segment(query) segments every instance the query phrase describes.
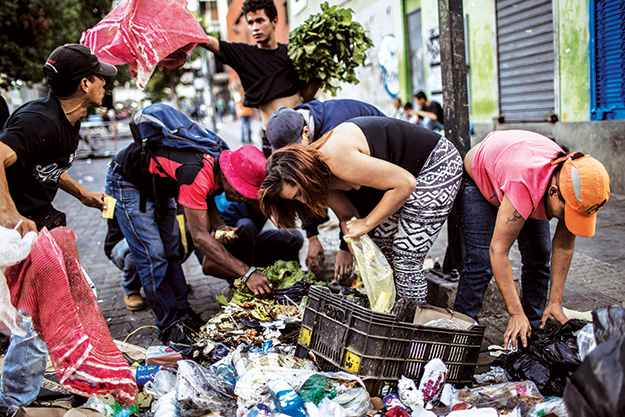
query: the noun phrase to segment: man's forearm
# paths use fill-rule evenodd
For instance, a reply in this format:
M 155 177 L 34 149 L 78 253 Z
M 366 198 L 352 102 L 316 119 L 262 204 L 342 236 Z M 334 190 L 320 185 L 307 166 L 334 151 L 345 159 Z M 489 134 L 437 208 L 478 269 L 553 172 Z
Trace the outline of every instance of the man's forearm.
M 194 243 L 204 256 L 203 269 L 205 274 L 215 275 L 225 278 L 232 279 L 240 277 L 244 275 L 249 270 L 249 266 L 237 259 L 219 242 L 209 235 L 194 239 Z
M 491 259 L 491 264 L 494 276 L 499 289 L 503 297 L 508 311 L 510 315 L 520 314 L 524 314 L 521 302 L 515 286 L 510 262 L 508 253 L 504 254 L 502 253 L 496 254 L 491 251 L 490 255 Z
M 575 236 L 568 231 L 564 225 L 564 221 L 559 221 L 552 243 L 551 270 L 549 297 L 549 302 L 561 303 L 563 291 L 574 252 L 575 242 Z
M 6 176 L 6 172 L 4 166 L 0 165 L 0 217 L 4 217 L 8 214 L 15 215 L 20 215 L 11 196 L 9 191 L 8 184 Z
M 86 193 L 86 190 L 79 184 L 74 180 L 65 172 L 59 178 L 58 184 L 60 189 L 66 192 L 81 201 Z

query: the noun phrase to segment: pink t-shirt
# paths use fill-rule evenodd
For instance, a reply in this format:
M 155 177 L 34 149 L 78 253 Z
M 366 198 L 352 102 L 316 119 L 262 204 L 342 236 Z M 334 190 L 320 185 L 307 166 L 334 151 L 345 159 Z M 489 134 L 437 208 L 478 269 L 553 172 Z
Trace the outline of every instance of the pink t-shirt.
M 557 166 L 550 163 L 563 150 L 554 141 L 537 133 L 519 130 L 492 132 L 479 144 L 472 163 L 472 171 L 473 177 L 483 196 L 492 204 L 499 207 L 505 194 L 524 220 L 529 218 L 547 220 L 543 199 L 552 174 Z
M 214 158 L 209 155 L 202 155 L 198 153 L 177 153 L 171 152 L 170 157 L 164 156 L 156 156 L 159 163 L 166 172 L 166 174 L 161 172 L 154 160 L 150 160 L 149 172 L 165 177 L 168 176 L 175 179 L 178 183 L 179 188 L 178 203 L 187 208 L 199 210 L 204 210 L 208 209 L 207 198 L 219 188 L 219 184 L 215 181 L 213 172 Z M 177 160 L 171 155 L 180 157 L 180 155 L 187 157 L 190 154 L 189 160 Z

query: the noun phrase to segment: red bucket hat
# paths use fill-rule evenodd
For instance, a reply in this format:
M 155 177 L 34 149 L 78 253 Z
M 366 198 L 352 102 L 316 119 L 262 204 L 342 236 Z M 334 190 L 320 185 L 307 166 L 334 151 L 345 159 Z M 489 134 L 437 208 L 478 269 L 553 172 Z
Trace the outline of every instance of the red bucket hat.
M 238 192 L 243 196 L 252 199 L 259 199 L 258 194 L 260 187 L 265 175 L 266 158 L 260 150 L 252 145 L 245 145 L 235 151 L 227 150 L 222 151 L 219 158 L 220 166 L 228 183 Z

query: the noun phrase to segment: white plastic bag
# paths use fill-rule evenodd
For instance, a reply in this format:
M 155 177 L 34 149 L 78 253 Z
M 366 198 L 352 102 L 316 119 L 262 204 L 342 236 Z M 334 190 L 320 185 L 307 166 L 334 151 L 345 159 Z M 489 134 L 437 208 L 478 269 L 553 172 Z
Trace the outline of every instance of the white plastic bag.
M 359 276 L 362 278 L 369 301 L 371 310 L 383 313 L 389 313 L 395 302 L 396 293 L 392 269 L 381 251 L 369 236 L 365 234 L 356 239 L 344 238 L 351 246 L 357 263 Z
M 29 232 L 23 238 L 17 230 L 0 227 L 0 333 L 7 334 L 14 334 L 21 337 L 25 337 L 26 333 L 21 326 L 21 318 L 18 313 L 16 308 L 11 304 L 10 297 L 10 293 L 4 272 L 7 267 L 18 263 L 25 259 L 30 252 L 33 243 L 37 236 L 37 232 Z

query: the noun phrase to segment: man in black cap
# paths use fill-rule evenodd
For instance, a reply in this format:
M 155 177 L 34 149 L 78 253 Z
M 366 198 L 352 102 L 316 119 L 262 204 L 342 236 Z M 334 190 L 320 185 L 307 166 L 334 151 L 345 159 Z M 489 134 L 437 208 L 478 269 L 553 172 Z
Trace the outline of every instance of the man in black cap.
M 114 76 L 117 72 L 116 67 L 100 62 L 88 47 L 76 44 L 67 44 L 54 49 L 42 68 L 51 90 L 46 98 L 31 101 L 14 111 L 5 124 L 0 134 L 0 225 L 6 228 L 15 228 L 23 235 L 30 231 L 37 231 L 44 227 L 49 229 L 65 225 L 65 214 L 55 209 L 52 202 L 59 188 L 80 200 L 84 205 L 102 210 L 106 208 L 104 202 L 105 193 L 87 191 L 66 173 L 74 161 L 79 141 L 80 118 L 89 107 L 100 106 L 105 93 L 105 77 Z M 12 336 L 3 365 L 0 395 L 0 415 L 11 407 L 25 406 L 31 403 L 38 394 L 46 367 L 47 355 L 45 344 L 38 337 L 32 326 L 30 319 L 23 319 L 23 328 L 26 333 L 25 337 Z

